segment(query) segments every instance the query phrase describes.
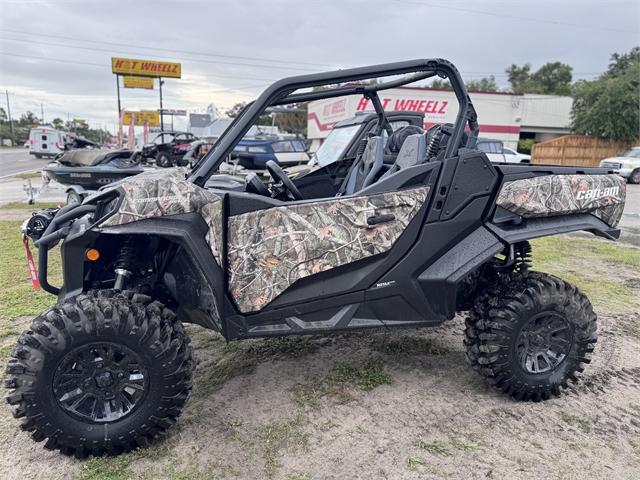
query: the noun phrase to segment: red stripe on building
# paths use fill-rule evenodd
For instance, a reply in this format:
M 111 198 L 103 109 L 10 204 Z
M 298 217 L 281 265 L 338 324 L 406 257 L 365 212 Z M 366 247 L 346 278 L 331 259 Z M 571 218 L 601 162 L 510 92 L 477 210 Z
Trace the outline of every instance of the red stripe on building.
M 518 134 L 520 134 L 520 126 L 498 125 L 484 125 L 480 124 L 480 134 L 491 133 Z M 320 131 L 331 131 L 337 122 L 331 122 L 325 124 L 321 123 L 315 112 L 308 113 L 308 122 L 314 121 Z M 427 129 L 438 123 L 430 123 L 424 122 L 424 128 Z

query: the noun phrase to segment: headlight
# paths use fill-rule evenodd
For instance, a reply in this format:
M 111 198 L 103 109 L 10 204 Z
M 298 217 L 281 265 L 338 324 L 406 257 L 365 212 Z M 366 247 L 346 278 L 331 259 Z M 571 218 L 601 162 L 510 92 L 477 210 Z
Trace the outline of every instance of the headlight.
M 248 152 L 251 153 L 255 153 L 264 154 L 268 153 L 266 149 L 262 147 L 248 147 Z
M 626 163 L 621 163 L 621 168 L 624 169 L 628 169 L 632 170 L 638 167 L 638 164 L 633 163 L 629 162 L 624 162 Z

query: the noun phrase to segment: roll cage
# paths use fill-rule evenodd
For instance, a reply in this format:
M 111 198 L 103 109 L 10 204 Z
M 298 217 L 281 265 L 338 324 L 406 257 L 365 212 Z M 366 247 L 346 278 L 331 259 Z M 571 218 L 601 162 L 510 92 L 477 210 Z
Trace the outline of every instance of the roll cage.
M 455 156 L 467 124 L 470 131 L 466 146 L 473 149 L 479 132 L 476 113 L 459 72 L 451 62 L 443 59 L 420 59 L 400 62 L 285 78 L 272 84 L 256 100 L 245 107 L 208 153 L 194 168 L 186 179 L 201 187 L 232 152 L 234 147 L 267 108 L 287 104 L 352 95 L 362 95 L 371 101 L 378 116 L 377 136 L 388 124 L 384 110 L 378 97 L 377 92 L 405 85 L 437 75 L 450 80 L 458 101 L 459 108 L 450 140 L 445 151 L 444 159 Z M 373 85 L 351 85 L 315 91 L 295 93 L 301 89 L 352 82 L 388 76 L 405 75 L 401 78 Z

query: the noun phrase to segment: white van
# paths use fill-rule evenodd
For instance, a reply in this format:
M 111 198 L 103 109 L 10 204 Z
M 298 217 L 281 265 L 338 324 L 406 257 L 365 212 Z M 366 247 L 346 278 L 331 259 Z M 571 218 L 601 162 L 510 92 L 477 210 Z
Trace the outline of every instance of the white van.
M 66 137 L 66 133 L 47 126 L 39 126 L 30 130 L 29 141 L 29 153 L 37 158 L 50 157 L 54 157 L 59 153 L 63 151 Z

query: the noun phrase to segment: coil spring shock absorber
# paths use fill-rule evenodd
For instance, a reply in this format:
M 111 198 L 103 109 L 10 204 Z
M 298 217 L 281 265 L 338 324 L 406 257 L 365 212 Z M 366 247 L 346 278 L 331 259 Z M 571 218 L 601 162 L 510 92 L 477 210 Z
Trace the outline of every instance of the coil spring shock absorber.
M 132 274 L 133 267 L 138 251 L 137 245 L 134 237 L 128 235 L 121 244 L 115 264 L 114 272 L 116 275 L 116 279 L 114 287 L 117 290 L 122 290 L 126 281 Z
M 431 158 L 436 156 L 438 152 L 439 146 L 444 134 L 442 128 L 439 128 L 437 132 L 433 135 L 427 147 L 426 154 L 426 158 Z
M 527 272 L 530 267 L 531 263 L 531 257 L 532 247 L 528 241 L 525 241 L 514 244 L 514 271 L 521 273 Z

